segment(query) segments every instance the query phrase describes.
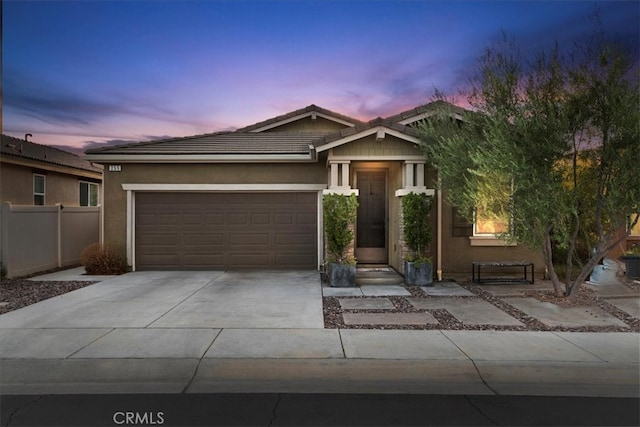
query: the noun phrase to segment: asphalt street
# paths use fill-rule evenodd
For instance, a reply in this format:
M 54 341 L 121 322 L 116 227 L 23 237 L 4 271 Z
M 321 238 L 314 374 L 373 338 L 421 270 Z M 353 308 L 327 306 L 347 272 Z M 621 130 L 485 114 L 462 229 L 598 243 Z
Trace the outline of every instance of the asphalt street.
M 0 400 L 2 409 L 1 426 L 106 426 L 130 425 L 197 426 L 447 426 L 640 426 L 640 401 L 634 398 L 565 397 L 531 396 L 373 394 L 139 394 L 135 395 L 24 395 L 2 396 Z

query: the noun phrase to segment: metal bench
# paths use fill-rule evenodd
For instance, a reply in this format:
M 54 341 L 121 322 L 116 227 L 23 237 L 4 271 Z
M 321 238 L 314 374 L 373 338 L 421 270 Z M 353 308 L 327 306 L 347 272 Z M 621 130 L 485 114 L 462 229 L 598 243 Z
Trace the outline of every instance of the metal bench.
M 479 284 L 493 282 L 519 282 L 533 284 L 534 282 L 534 264 L 530 262 L 520 261 L 516 261 L 512 262 L 472 262 L 472 281 Z M 493 269 L 504 268 L 513 268 L 516 267 L 523 267 L 523 277 L 522 279 L 510 277 L 488 277 L 482 278 L 481 275 L 482 268 L 489 268 Z M 530 278 L 529 280 L 528 271 L 530 266 Z

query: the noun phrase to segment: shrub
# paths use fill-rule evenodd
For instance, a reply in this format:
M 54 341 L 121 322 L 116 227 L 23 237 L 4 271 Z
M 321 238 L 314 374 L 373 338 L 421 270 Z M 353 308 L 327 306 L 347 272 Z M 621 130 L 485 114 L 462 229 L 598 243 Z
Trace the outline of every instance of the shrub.
M 85 268 L 88 275 L 118 275 L 127 272 L 127 267 L 126 262 L 120 251 L 108 245 L 101 245 L 97 242 L 84 248 L 81 254 L 81 263 Z
M 0 279 L 5 279 L 8 273 L 6 267 L 2 264 L 0 264 Z
M 431 199 L 425 194 L 419 194 L 411 192 L 402 199 L 404 238 L 409 249 L 413 251 L 413 255 L 407 258 L 408 261 L 424 262 L 431 263 L 430 259 L 426 256 L 432 237 L 432 231 L 430 223 Z
M 355 194 L 348 196 L 337 194 L 328 194 L 323 197 L 324 219 L 324 223 L 327 241 L 328 259 L 329 262 L 355 264 L 355 259 L 347 253 L 347 249 L 354 238 L 353 226 L 356 220 L 358 203 Z

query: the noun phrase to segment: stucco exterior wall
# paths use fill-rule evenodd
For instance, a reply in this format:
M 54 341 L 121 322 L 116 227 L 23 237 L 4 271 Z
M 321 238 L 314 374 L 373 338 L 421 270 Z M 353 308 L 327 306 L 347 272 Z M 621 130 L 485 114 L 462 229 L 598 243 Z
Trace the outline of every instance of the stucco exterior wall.
M 43 170 L 32 167 L 3 162 L 0 165 L 0 202 L 10 202 L 16 205 L 33 205 L 33 174 L 40 174 L 45 176 L 45 205 L 54 205 L 57 203 L 61 203 L 66 206 L 79 206 L 79 181 L 96 181 L 87 178 L 71 175 L 49 170 Z
M 466 275 L 470 280 L 472 273 L 472 263 L 486 261 L 523 261 L 534 262 L 536 274 L 539 279 L 545 270 L 542 253 L 533 251 L 525 246 L 471 246 L 471 239 L 465 236 L 453 237 L 453 210 L 449 204 L 443 201 L 443 216 L 442 231 L 443 235 L 442 256 L 442 266 L 444 278 L 449 273 L 457 275 Z
M 105 172 L 104 183 L 104 241 L 124 249 L 126 241 L 126 193 L 121 184 L 148 183 L 196 184 L 328 184 L 328 170 L 325 159 L 320 159 L 317 163 L 283 164 L 122 164 L 122 172 Z M 469 237 L 453 237 L 453 209 L 444 201 L 442 209 L 442 253 L 437 253 L 437 216 L 438 208 L 435 199 L 431 217 L 433 232 L 431 252 L 435 266 L 440 256 L 445 279 L 449 273 L 471 277 L 471 264 L 475 261 L 507 261 L 524 260 L 534 262 L 538 278 L 544 270 L 542 255 L 521 246 L 472 246 Z M 352 161 L 350 167 L 350 182 L 354 184 L 357 171 L 365 169 L 384 169 L 388 171 L 387 192 L 388 262 L 395 270 L 402 271 L 403 254 L 400 237 L 401 215 L 401 198 L 395 196 L 395 191 L 402 188 L 402 161 Z M 425 181 L 427 188 L 436 188 L 435 171 L 427 166 Z

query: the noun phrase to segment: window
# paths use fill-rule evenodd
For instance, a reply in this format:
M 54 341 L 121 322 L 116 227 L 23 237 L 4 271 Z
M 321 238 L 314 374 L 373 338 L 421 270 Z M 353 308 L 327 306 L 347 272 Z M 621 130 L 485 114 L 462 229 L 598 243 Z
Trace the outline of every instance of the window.
M 45 205 L 45 175 L 33 174 L 33 195 L 34 205 Z
M 479 236 L 493 236 L 503 234 L 507 234 L 510 230 L 508 217 L 503 218 L 485 214 L 481 208 L 477 208 L 475 214 L 474 235 Z
M 629 215 L 628 222 L 629 222 L 628 227 L 630 227 L 630 235 L 633 236 L 640 236 L 640 220 L 633 226 L 632 227 L 632 222 L 635 218 L 636 214 L 631 214 L 633 215 Z
M 79 192 L 79 202 L 80 206 L 97 206 L 99 203 L 99 197 L 98 193 L 99 191 L 99 187 L 97 183 L 83 182 L 82 181 L 78 184 L 80 185 Z

